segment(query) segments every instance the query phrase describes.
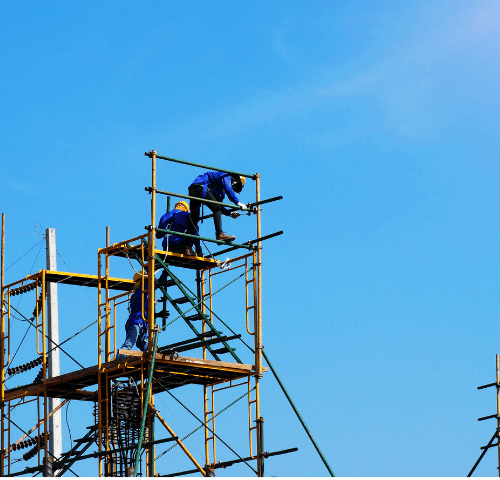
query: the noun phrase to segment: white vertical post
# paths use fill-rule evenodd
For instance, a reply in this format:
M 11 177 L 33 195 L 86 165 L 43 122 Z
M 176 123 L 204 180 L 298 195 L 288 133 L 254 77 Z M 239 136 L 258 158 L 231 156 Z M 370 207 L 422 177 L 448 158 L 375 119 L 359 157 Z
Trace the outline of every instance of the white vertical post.
M 48 283 L 48 336 L 55 344 L 59 344 L 58 306 L 57 283 Z M 62 439 L 61 416 L 61 410 L 59 410 L 49 418 L 49 430 L 50 434 L 49 443 L 49 448 L 50 454 L 56 459 L 60 457 L 62 453 Z M 54 228 L 46 228 L 46 248 L 47 270 L 57 271 L 56 244 L 56 233 Z M 59 350 L 58 348 L 48 353 L 48 378 L 60 376 Z M 49 398 L 49 411 L 53 411 L 62 401 L 58 398 Z M 53 343 L 49 341 L 48 346 L 50 351 L 54 347 Z

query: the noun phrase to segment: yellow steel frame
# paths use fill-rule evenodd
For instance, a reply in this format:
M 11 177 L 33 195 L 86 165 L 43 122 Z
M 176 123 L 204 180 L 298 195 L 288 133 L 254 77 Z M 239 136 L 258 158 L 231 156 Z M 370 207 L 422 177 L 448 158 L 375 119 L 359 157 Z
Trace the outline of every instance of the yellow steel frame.
M 202 271 L 202 288 L 203 310 L 206 314 L 205 299 L 209 297 L 209 314 L 210 322 L 214 325 L 213 308 L 213 298 L 212 277 L 241 268 L 245 270 L 245 300 L 246 326 L 247 332 L 255 337 L 255 348 L 257 352 L 257 337 L 254 333 L 258 331 L 258 315 L 260 303 L 258 295 L 257 255 L 255 251 L 235 258 L 231 262 L 231 267 L 215 272 L 211 269 Z M 258 378 L 254 375 L 255 398 L 251 399 L 252 387 L 251 374 L 245 383 L 240 383 L 233 385 L 231 381 L 227 387 L 214 388 L 215 383 L 204 387 L 204 417 L 205 425 L 212 417 L 210 429 L 205 426 L 205 453 L 206 465 L 213 468 L 217 464 L 216 453 L 216 445 L 215 426 L 215 392 L 242 385 L 247 385 L 248 393 L 249 439 L 249 453 L 251 458 L 259 458 L 260 430 L 257 425 L 253 426 L 252 413 L 252 406 L 254 410 L 254 418 L 258 419 L 260 401 L 257 390 Z M 253 311 L 253 332 L 249 330 L 249 311 Z M 202 323 L 203 327 L 202 331 L 206 333 L 206 325 L 204 319 Z M 256 443 L 254 450 L 254 439 L 252 433 L 255 429 Z M 206 359 L 206 348 L 203 348 L 203 358 Z M 205 277 L 208 271 L 208 282 Z M 205 288 L 208 283 L 208 293 Z
M 35 274 L 4 286 L 3 270 L 2 274 L 1 291 L 2 307 L 1 312 L 2 318 L 1 323 L 0 360 L 1 364 L 0 375 L 1 386 L 0 391 L 0 401 L 2 405 L 1 439 L 0 468 L 0 476 L 11 474 L 11 456 L 12 446 L 11 423 L 12 411 L 17 407 L 31 403 L 22 397 L 21 401 L 13 405 L 11 397 L 6 401 L 5 386 L 5 371 L 10 362 L 10 340 L 11 306 L 11 295 L 13 290 L 27 285 L 30 281 L 35 280 L 35 308 L 34 325 L 37 331 L 35 345 L 37 354 L 42 355 L 42 372 L 43 388 L 36 394 L 37 414 L 38 420 L 36 425 L 29 433 L 37 430 L 38 438 L 43 438 L 42 446 L 38 450 L 37 456 L 39 467 L 43 462 L 43 458 L 49 456 L 48 445 L 48 419 L 54 412 L 48 413 L 48 401 L 46 384 L 47 380 L 47 363 L 48 341 L 46 335 L 46 288 L 45 269 Z M 22 442 L 26 435 L 14 443 Z M 2 232 L 2 254 L 4 249 Z M 6 439 L 8 446 L 4 445 Z M 5 311 L 3 305 L 7 305 Z

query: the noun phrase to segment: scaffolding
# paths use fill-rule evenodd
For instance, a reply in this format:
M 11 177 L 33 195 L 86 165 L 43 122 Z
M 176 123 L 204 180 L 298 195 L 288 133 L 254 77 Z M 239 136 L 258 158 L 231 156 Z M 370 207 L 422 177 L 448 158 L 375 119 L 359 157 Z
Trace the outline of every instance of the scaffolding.
M 498 353 L 496 356 L 496 382 L 476 387 L 480 390 L 493 387 L 496 387 L 496 413 L 494 414 L 478 418 L 478 421 L 483 421 L 492 419 L 496 419 L 496 427 L 492 436 L 488 443 L 484 446 L 480 447 L 482 451 L 478 459 L 470 471 L 467 476 L 471 477 L 479 464 L 490 448 L 496 447 L 497 453 L 498 465 L 497 470 L 500 477 L 500 361 Z
M 46 476 L 62 476 L 77 461 L 90 458 L 98 459 L 99 476 L 157 476 L 155 445 L 171 442 L 179 446 L 193 465 L 193 469 L 160 476 L 175 476 L 198 472 L 203 476 L 214 476 L 214 470 L 245 462 L 257 476 L 264 476 L 264 458 L 296 451 L 296 448 L 272 452 L 264 451 L 264 421 L 260 406 L 260 381 L 268 370 L 263 364 L 262 327 L 262 241 L 281 235 L 281 231 L 261 236 L 261 206 L 283 197 L 261 200 L 260 175 L 235 172 L 158 155 L 153 151 L 144 153 L 151 161 L 151 186 L 144 188 L 151 196 L 151 221 L 143 235 L 111 244 L 109 227 L 106 232 L 106 246 L 98 249 L 97 275 L 44 270 L 4 285 L 4 215 L 2 219 L 2 237 L 0 373 L 1 416 L 0 476 L 11 476 L 42 473 Z M 156 234 L 177 235 L 189 238 L 194 235 L 157 228 L 157 194 L 176 198 L 198 200 L 192 196 L 157 189 L 157 164 L 160 160 L 242 176 L 255 182 L 255 199 L 244 213 L 256 219 L 256 238 L 243 243 L 232 242 L 197 236 L 203 243 L 225 248 L 200 258 L 156 248 Z M 94 287 L 97 291 L 97 364 L 89 368 L 82 365 L 47 335 L 47 309 L 46 294 L 49 283 Z M 165 393 L 181 404 L 170 390 L 189 385 L 200 385 L 203 389 L 203 419 L 199 418 L 183 405 L 199 422 L 204 431 L 204 464 L 200 464 L 155 407 L 155 396 Z M 117 329 L 122 327 L 124 319 L 117 313 L 119 306 L 128 303 L 134 287 L 134 280 L 112 276 L 110 259 L 123 258 L 141 275 L 142 317 L 149 327 L 147 352 L 117 349 Z M 83 437 L 75 441 L 73 447 L 55 459 L 48 450 L 48 419 L 70 399 L 95 403 L 94 420 Z M 234 403 L 246 398 L 248 414 L 248 455 L 242 456 L 232 450 L 216 431 L 216 392 L 234 388 L 244 392 Z M 250 340 L 250 346 L 217 314 L 214 299 L 218 292 L 243 277 L 245 292 L 243 325 Z M 11 343 L 10 320 L 12 314 L 21 315 L 36 331 L 36 345 L 32 346 L 34 360 L 17 367 L 11 365 Z M 54 377 L 48 377 L 47 355 L 57 347 L 80 366 L 77 370 Z M 12 433 L 13 412 L 30 404 L 36 411 L 35 426 L 17 440 Z M 29 384 L 7 389 L 4 384 L 8 377 L 37 366 L 41 367 L 36 380 Z M 175 321 L 186 325 L 192 336 L 162 346 L 159 340 Z M 32 292 L 35 309 L 30 320 L 12 305 L 11 297 Z M 36 460 L 34 465 L 14 471 L 12 452 L 33 446 L 25 455 Z M 244 364 L 233 345 L 240 340 L 252 354 L 252 364 Z M 217 443 L 222 443 L 235 453 L 236 458 L 222 462 L 217 455 Z M 328 469 L 333 474 L 276 374 L 282 388 Z M 217 290 L 214 286 L 214 278 L 226 278 L 230 272 L 239 275 Z M 196 284 L 191 285 L 180 277 L 187 271 L 196 271 Z M 242 207 L 208 200 L 202 200 L 241 213 Z M 48 411 L 48 398 L 64 399 L 54 411 Z M 157 439 L 158 423 L 169 433 L 165 438 Z M 184 356 L 184 352 L 201 349 L 201 357 Z M 237 254 L 223 263 L 217 257 Z M 97 452 L 87 453 L 92 445 L 97 445 Z M 162 281 L 155 277 L 160 270 Z

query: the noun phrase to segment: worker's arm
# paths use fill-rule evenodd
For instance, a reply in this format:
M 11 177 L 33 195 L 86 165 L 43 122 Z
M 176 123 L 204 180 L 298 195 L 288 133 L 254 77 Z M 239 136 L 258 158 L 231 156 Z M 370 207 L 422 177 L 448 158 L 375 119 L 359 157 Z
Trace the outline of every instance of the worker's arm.
M 223 187 L 228 196 L 229 200 L 236 205 L 240 203 L 238 198 L 232 187 L 231 182 L 231 175 L 227 175 L 222 178 Z M 224 213 L 225 215 L 229 215 L 229 210 L 228 213 Z
M 168 221 L 172 216 L 172 211 L 165 213 L 161 218 L 158 227 L 160 229 L 167 229 L 166 225 Z M 166 235 L 162 232 L 160 232 L 156 231 L 156 235 L 154 236 L 159 239 L 164 237 Z

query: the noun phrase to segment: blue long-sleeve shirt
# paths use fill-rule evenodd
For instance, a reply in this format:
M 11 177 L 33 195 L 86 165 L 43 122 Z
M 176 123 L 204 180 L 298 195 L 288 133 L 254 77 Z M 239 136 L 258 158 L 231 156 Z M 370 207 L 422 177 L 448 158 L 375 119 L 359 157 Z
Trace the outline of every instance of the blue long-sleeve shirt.
M 207 187 L 211 191 L 216 200 L 220 202 L 224 199 L 226 193 L 231 202 L 237 205 L 239 201 L 238 197 L 234 191 L 231 184 L 232 179 L 230 174 L 222 172 L 210 171 L 200 175 L 193 181 L 192 185 L 204 185 L 203 194 L 203 198 L 206 198 Z
M 191 221 L 189 212 L 182 211 L 182 210 L 175 209 L 166 213 L 161 217 L 158 228 L 184 233 L 187 231 Z M 186 237 L 175 235 L 168 235 L 161 232 L 156 232 L 156 238 L 163 238 L 162 246 L 165 251 L 167 247 L 167 242 L 171 245 L 175 245 L 184 241 L 188 238 Z M 194 242 L 196 248 L 200 248 L 200 241 L 196 239 Z M 199 232 L 195 232 L 195 235 L 199 236 Z
M 132 293 L 129 304 L 129 309 L 130 313 L 126 324 L 136 324 L 142 327 L 147 327 L 147 325 L 142 318 L 141 300 L 142 294 L 142 287 L 140 284 L 137 289 Z M 147 290 L 144 295 L 144 318 L 148 321 L 148 295 Z

